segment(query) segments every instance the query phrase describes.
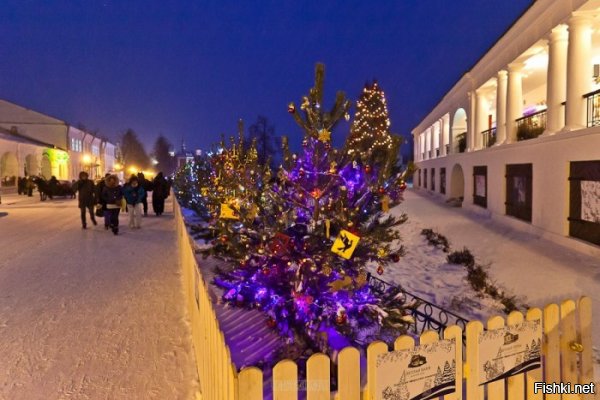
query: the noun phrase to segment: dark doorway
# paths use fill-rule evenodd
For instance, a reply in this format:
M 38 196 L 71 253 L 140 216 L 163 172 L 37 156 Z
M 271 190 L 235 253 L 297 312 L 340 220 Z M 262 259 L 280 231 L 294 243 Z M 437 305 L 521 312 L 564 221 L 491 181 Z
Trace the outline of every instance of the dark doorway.
M 569 225 L 569 235 L 600 246 L 600 160 L 595 161 L 579 161 L 570 163 L 570 174 L 569 179 L 570 183 Z
M 474 166 L 473 169 L 473 203 L 482 207 L 487 208 L 487 166 Z
M 532 217 L 532 164 L 515 164 L 506 166 L 506 214 L 531 223 Z

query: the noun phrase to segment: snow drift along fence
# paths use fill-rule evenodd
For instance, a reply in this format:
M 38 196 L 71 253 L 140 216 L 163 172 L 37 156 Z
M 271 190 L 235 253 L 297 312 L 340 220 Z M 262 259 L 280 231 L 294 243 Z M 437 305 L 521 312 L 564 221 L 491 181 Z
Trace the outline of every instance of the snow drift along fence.
M 457 364 L 456 371 L 456 390 L 454 394 L 444 396 L 444 400 L 502 400 L 542 400 L 545 396 L 540 392 L 534 394 L 534 382 L 558 382 L 587 384 L 593 381 L 592 332 L 591 300 L 584 296 L 577 301 L 567 300 L 559 304 L 549 304 L 544 309 L 532 308 L 525 313 L 513 312 L 505 319 L 499 316 L 490 318 L 485 325 L 479 321 L 470 321 L 465 328 L 466 345 L 455 346 Z M 267 394 L 275 400 L 295 400 L 303 397 L 309 400 L 375 400 L 376 361 L 378 356 L 390 351 L 384 342 L 371 342 L 366 351 L 366 384 L 361 387 L 361 355 L 358 349 L 351 347 L 346 348 L 339 353 L 334 364 L 325 354 L 314 354 L 307 362 L 306 381 L 298 380 L 298 366 L 292 360 L 283 360 L 274 367 L 271 380 L 273 386 L 265 391 L 263 385 L 263 371 L 255 367 L 244 368 L 238 372 L 232 362 L 231 356 L 218 323 L 206 283 L 200 275 L 192 241 L 187 232 L 179 206 L 174 201 L 180 256 L 184 274 L 187 303 L 191 318 L 193 340 L 201 389 L 201 399 L 214 400 L 264 400 Z M 478 368 L 481 349 L 478 342 L 479 335 L 485 328 L 489 331 L 521 323 L 525 321 L 541 320 L 543 333 L 541 350 L 542 360 L 541 368 L 483 385 Z M 417 338 L 410 336 L 402 336 L 396 339 L 392 350 L 414 349 L 415 345 L 432 343 L 442 339 L 455 339 L 458 344 L 462 343 L 463 329 L 455 325 L 445 329 L 441 335 L 434 331 L 426 331 Z M 593 399 L 594 395 L 562 395 L 547 394 L 545 400 Z M 337 392 L 331 393 L 331 366 L 337 369 Z
M 201 399 L 228 400 L 237 399 L 237 372 L 232 362 L 230 352 L 225 342 L 224 336 L 219 327 L 218 322 L 207 287 L 208 282 L 204 281 L 200 275 L 195 256 L 193 242 L 187 231 L 179 204 L 174 200 L 174 211 L 176 223 L 178 246 L 184 281 L 184 289 L 186 297 L 188 310 L 191 321 L 192 338 L 198 374 L 200 382 Z

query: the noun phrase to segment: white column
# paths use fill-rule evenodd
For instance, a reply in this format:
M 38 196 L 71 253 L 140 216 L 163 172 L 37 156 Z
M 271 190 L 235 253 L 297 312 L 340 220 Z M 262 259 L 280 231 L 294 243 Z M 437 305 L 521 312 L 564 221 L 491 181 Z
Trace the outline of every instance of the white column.
M 481 90 L 476 90 L 476 104 L 475 127 L 475 132 L 474 141 L 475 149 L 479 149 L 483 148 L 483 137 L 482 132 L 488 129 L 488 109 L 485 97 Z
M 446 145 L 448 145 L 449 133 L 449 114 L 445 114 L 440 121 L 441 131 L 441 136 L 440 147 L 441 145 L 440 154 L 443 156 L 447 156 Z
M 435 131 L 433 125 L 429 128 L 430 140 L 430 151 L 429 158 L 431 159 L 435 158 L 435 143 L 434 139 Z
M 496 144 L 500 144 L 506 141 L 506 112 L 507 90 L 507 71 L 502 70 L 498 72 L 497 81 L 496 106 Z
M 586 116 L 586 101 L 582 96 L 590 90 L 593 71 L 591 61 L 591 41 L 592 29 L 591 20 L 588 16 L 580 15 L 575 15 L 569 20 L 568 49 L 567 59 L 566 118 L 566 123 L 565 130 L 573 130 L 582 128 L 587 125 Z
M 417 150 L 418 148 L 418 135 L 413 135 L 413 154 L 414 154 L 413 158 L 415 162 L 418 161 L 419 161 L 418 156 Z
M 512 143 L 517 141 L 516 134 L 517 127 L 515 119 L 522 117 L 523 104 L 522 89 L 522 64 L 514 63 L 508 65 L 507 94 L 506 121 L 506 138 L 505 143 Z
M 544 134 L 551 135 L 562 129 L 565 123 L 564 112 L 562 105 L 566 98 L 567 55 L 568 45 L 568 34 L 566 25 L 560 25 L 553 29 L 550 35 L 548 45 L 548 54 L 549 58 L 548 62 L 547 79 L 547 125 Z
M 466 137 L 467 141 L 466 146 L 467 151 L 474 151 L 474 136 L 476 116 L 476 96 L 474 91 L 468 92 L 469 104 L 469 109 L 467 117 L 467 132 Z

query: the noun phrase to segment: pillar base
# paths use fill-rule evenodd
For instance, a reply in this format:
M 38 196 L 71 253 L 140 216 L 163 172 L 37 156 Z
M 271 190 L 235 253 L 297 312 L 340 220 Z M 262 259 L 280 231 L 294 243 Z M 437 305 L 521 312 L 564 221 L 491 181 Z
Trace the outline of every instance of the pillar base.
M 588 127 L 581 125 L 573 125 L 569 126 L 566 126 L 558 132 L 556 133 L 561 133 L 570 132 L 583 129 L 585 129 Z

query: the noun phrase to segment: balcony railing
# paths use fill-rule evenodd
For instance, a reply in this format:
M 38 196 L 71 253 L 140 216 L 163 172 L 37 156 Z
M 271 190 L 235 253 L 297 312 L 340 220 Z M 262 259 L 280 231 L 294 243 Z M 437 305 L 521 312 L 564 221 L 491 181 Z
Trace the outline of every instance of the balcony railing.
M 445 153 L 446 155 L 450 154 L 450 146 L 449 144 L 445 144 Z
M 539 136 L 546 129 L 547 111 L 545 110 L 541 110 L 527 116 L 520 118 L 516 120 L 517 126 L 517 140 L 520 141 L 524 140 L 533 139 Z
M 600 89 L 593 92 L 584 95 L 583 97 L 587 99 L 587 127 L 600 126 Z
M 496 127 L 492 128 L 482 132 L 483 138 L 483 146 L 487 148 L 488 147 L 490 147 L 496 143 L 497 136 L 496 135 Z

